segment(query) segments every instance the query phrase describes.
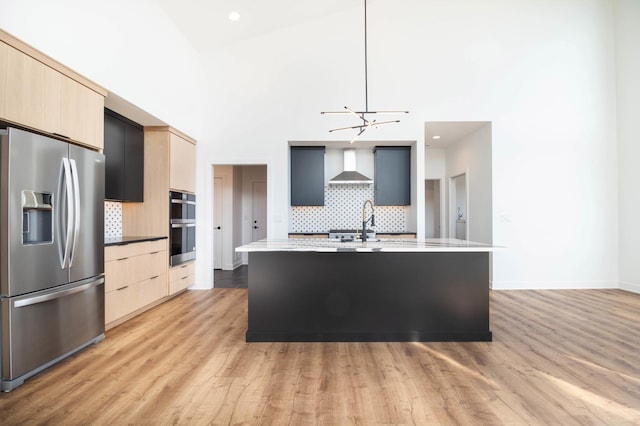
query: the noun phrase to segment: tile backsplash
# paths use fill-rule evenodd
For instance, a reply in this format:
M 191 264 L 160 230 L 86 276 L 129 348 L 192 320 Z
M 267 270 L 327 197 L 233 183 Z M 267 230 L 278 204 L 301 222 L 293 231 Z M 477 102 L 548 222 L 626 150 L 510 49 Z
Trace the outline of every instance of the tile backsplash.
M 105 201 L 104 205 L 105 211 L 104 217 L 105 223 L 105 233 L 104 237 L 109 238 L 122 237 L 122 204 L 117 202 L 113 202 Z
M 290 232 L 327 232 L 331 229 L 359 229 L 362 225 L 362 211 L 363 203 L 368 199 L 374 201 L 374 191 L 373 186 L 334 185 L 325 187 L 324 196 L 325 206 L 290 206 L 291 212 Z M 390 232 L 406 232 L 407 206 L 374 206 L 376 227 L 372 229 L 379 233 Z M 367 205 L 367 219 L 370 214 L 370 207 Z

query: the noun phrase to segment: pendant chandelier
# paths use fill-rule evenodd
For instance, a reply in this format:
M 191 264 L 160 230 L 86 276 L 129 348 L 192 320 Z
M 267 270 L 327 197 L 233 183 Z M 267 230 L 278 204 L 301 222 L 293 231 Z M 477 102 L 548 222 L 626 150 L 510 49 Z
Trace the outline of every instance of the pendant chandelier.
M 365 111 L 356 111 L 344 105 L 344 110 L 338 111 L 325 111 L 320 114 L 348 114 L 356 116 L 360 120 L 362 124 L 351 126 L 337 128 L 329 130 L 331 132 L 346 130 L 357 130 L 357 134 L 348 142 L 351 144 L 368 129 L 378 127 L 384 125 L 401 122 L 399 119 L 393 120 L 378 121 L 377 119 L 373 119 L 370 115 L 399 114 L 406 114 L 410 111 L 398 110 L 386 110 L 370 111 L 368 104 L 368 75 L 367 34 L 367 0 L 364 0 L 364 65 L 365 101 Z

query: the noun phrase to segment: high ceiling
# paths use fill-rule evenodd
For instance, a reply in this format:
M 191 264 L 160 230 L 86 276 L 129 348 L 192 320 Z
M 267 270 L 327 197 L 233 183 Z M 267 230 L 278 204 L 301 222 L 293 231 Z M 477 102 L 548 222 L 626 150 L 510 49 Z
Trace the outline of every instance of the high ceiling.
M 431 148 L 440 148 L 445 149 L 450 145 L 455 143 L 475 132 L 484 126 L 489 124 L 491 122 L 483 121 L 451 121 L 447 122 L 425 122 L 425 144 Z M 434 136 L 439 136 L 439 139 L 433 139 Z
M 177 27 L 187 38 L 196 50 L 202 52 L 241 40 L 252 38 L 275 30 L 310 20 L 351 8 L 361 8 L 364 12 L 364 0 L 155 0 L 159 5 L 175 23 Z M 238 12 L 241 18 L 236 21 L 231 21 L 228 16 L 232 12 Z M 367 0 L 371 2 L 377 0 Z
M 155 0 L 196 50 L 202 53 L 236 42 L 253 38 L 287 27 L 299 24 L 350 9 L 355 9 L 364 13 L 364 0 Z M 427 122 L 425 128 L 425 145 L 432 148 L 445 148 L 477 130 L 488 122 Z M 229 20 L 230 12 L 237 12 L 241 17 L 236 21 Z M 442 136 L 438 141 L 431 138 L 435 135 Z M 370 4 L 381 0 L 365 0 Z

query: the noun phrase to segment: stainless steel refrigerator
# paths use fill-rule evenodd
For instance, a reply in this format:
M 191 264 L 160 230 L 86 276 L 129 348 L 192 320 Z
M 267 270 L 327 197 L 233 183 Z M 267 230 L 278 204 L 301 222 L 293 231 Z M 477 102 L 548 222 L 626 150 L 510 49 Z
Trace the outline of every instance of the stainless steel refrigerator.
M 14 128 L 0 129 L 0 325 L 1 391 L 9 391 L 22 384 L 24 380 L 71 354 L 104 338 L 104 156 L 97 152 L 59 140 Z

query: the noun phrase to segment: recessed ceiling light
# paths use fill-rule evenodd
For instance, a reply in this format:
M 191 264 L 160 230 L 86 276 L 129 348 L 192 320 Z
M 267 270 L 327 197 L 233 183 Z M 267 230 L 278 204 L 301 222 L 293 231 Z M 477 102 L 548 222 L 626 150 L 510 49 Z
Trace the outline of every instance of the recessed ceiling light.
M 240 19 L 240 15 L 238 12 L 234 11 L 228 15 L 228 19 L 232 21 L 236 21 Z
M 435 140 L 440 139 L 440 136 L 439 135 L 436 135 L 431 138 Z

